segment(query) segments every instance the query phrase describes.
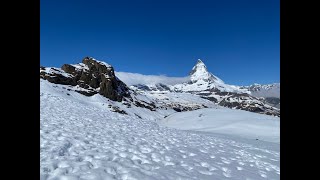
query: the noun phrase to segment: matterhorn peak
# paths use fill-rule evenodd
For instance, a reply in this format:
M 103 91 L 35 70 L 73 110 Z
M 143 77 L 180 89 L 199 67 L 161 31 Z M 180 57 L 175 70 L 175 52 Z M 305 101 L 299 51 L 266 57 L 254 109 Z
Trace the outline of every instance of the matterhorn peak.
M 208 71 L 206 66 L 201 59 L 198 59 L 196 64 L 192 69 L 192 70 L 189 75 L 192 82 L 197 82 L 195 81 L 201 80 L 206 81 L 204 82 L 219 80 L 216 77 L 209 72 Z
M 198 73 L 208 73 L 207 69 L 205 65 L 201 59 L 198 59 L 196 64 L 192 69 L 192 71 L 188 74 L 192 76 L 193 74 Z
M 202 64 L 200 63 L 204 64 L 201 59 L 198 59 L 197 62 L 197 64 Z

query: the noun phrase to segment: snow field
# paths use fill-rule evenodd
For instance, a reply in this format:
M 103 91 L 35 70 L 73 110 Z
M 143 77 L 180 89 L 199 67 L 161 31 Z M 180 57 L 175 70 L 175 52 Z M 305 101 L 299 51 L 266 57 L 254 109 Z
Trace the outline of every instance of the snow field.
M 231 139 L 216 136 L 212 134 L 204 134 L 195 132 L 179 130 L 160 126 L 155 122 L 113 112 L 100 104 L 87 102 L 80 98 L 74 99 L 75 94 L 67 95 L 51 89 L 48 85 L 41 81 L 40 106 L 40 174 L 42 180 L 65 179 L 96 179 L 121 179 L 125 180 L 134 179 L 236 179 L 280 179 L 280 156 L 279 149 L 274 146 L 266 144 L 237 142 Z

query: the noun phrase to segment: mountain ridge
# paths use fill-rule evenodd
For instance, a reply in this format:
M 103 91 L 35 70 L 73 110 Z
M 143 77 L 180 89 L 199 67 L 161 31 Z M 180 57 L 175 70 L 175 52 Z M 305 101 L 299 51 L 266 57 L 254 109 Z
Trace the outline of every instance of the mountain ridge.
M 269 102 L 268 100 L 263 97 L 255 96 L 252 95 L 252 91 L 248 88 L 241 86 L 230 85 L 226 84 L 220 79 L 208 71 L 203 61 L 198 59 L 197 63 L 195 65 L 187 77 L 189 79 L 188 81 L 172 85 L 170 85 L 163 83 L 159 83 L 150 85 L 146 84 L 138 84 L 131 86 L 136 89 L 147 92 L 174 92 L 178 93 L 185 92 L 194 94 L 198 95 L 203 98 L 207 99 L 216 103 L 216 104 L 230 108 L 242 109 L 243 110 L 271 115 L 280 116 L 279 104 L 270 103 L 273 99 Z
M 206 107 L 200 104 L 195 106 L 178 103 L 159 100 L 158 98 L 150 95 L 156 93 L 173 93 L 171 94 L 188 93 L 193 94 L 201 98 L 209 100 L 218 105 L 230 108 L 240 109 L 253 112 L 270 115 L 280 116 L 280 110 L 271 106 L 263 100 L 265 99 L 252 96 L 250 90 L 243 87 L 225 84 L 222 80 L 215 76 L 207 70 L 206 66 L 200 58 L 187 77 L 185 82 L 172 85 L 162 83 L 158 83 L 153 85 L 141 84 L 134 85 L 129 87 L 117 77 L 112 66 L 107 63 L 97 60 L 91 57 L 85 57 L 82 61 L 82 63 L 70 65 L 65 64 L 60 68 L 50 68 L 40 67 L 40 78 L 47 80 L 51 83 L 69 85 L 78 89 L 74 90 L 87 96 L 91 96 L 95 94 L 100 94 L 107 98 L 120 102 L 127 101 L 137 106 L 145 107 L 151 110 L 158 108 L 156 104 L 164 104 L 163 108 L 173 108 L 177 111 L 186 111 Z M 144 96 L 148 96 L 152 99 L 149 103 L 138 100 L 135 98 L 137 91 Z

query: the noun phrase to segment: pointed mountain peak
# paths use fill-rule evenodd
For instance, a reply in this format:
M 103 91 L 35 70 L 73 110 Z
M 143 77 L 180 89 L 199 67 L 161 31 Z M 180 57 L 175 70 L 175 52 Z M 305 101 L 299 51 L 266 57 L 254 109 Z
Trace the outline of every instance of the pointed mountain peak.
M 200 67 L 204 67 L 206 71 L 206 66 L 202 60 L 200 59 L 198 59 L 196 64 L 195 64 L 194 68 L 197 67 L 197 68 Z
M 112 66 L 105 62 L 101 61 L 98 60 L 92 57 L 85 57 L 82 61 L 83 64 L 90 65 L 98 64 L 106 66 L 107 68 L 111 68 Z
M 197 64 L 202 64 L 200 63 L 204 64 L 201 59 L 198 59 L 197 62 Z
M 198 59 L 196 64 L 195 65 L 192 69 L 192 71 L 188 74 L 192 76 L 193 75 L 196 73 L 199 74 L 199 73 L 201 74 L 205 74 L 209 73 L 207 70 L 207 69 L 205 65 L 201 59 Z
M 223 81 L 219 79 L 209 72 L 208 71 L 206 66 L 201 59 L 198 59 L 197 62 L 194 67 L 193 67 L 191 72 L 189 73 L 191 81 L 194 82 L 199 81 L 197 80 L 202 80 L 206 82 L 213 81 L 218 81 L 223 82 Z

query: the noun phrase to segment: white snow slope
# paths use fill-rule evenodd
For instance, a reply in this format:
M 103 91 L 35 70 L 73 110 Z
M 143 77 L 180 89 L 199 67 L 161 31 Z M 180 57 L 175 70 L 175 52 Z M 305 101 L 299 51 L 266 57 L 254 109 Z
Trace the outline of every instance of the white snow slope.
M 176 179 L 251 179 L 255 180 L 264 179 L 280 179 L 280 161 L 279 144 L 262 141 L 236 140 L 227 136 L 223 137 L 214 134 L 180 130 L 159 126 L 155 121 L 137 118 L 133 116 L 124 115 L 110 111 L 102 102 L 106 103 L 111 102 L 99 95 L 87 97 L 72 91 L 67 91 L 43 80 L 40 80 L 40 175 L 42 180 L 65 179 L 88 179 L 92 180 L 115 179 L 127 180 L 132 179 Z
M 200 131 L 224 134 L 251 139 L 257 139 L 265 141 L 280 143 L 280 118 L 267 115 L 249 112 L 247 111 L 224 108 L 215 109 L 212 108 L 208 109 L 199 109 L 199 110 L 183 112 L 179 113 L 175 113 L 162 120 L 161 124 L 171 127 L 179 129 Z

